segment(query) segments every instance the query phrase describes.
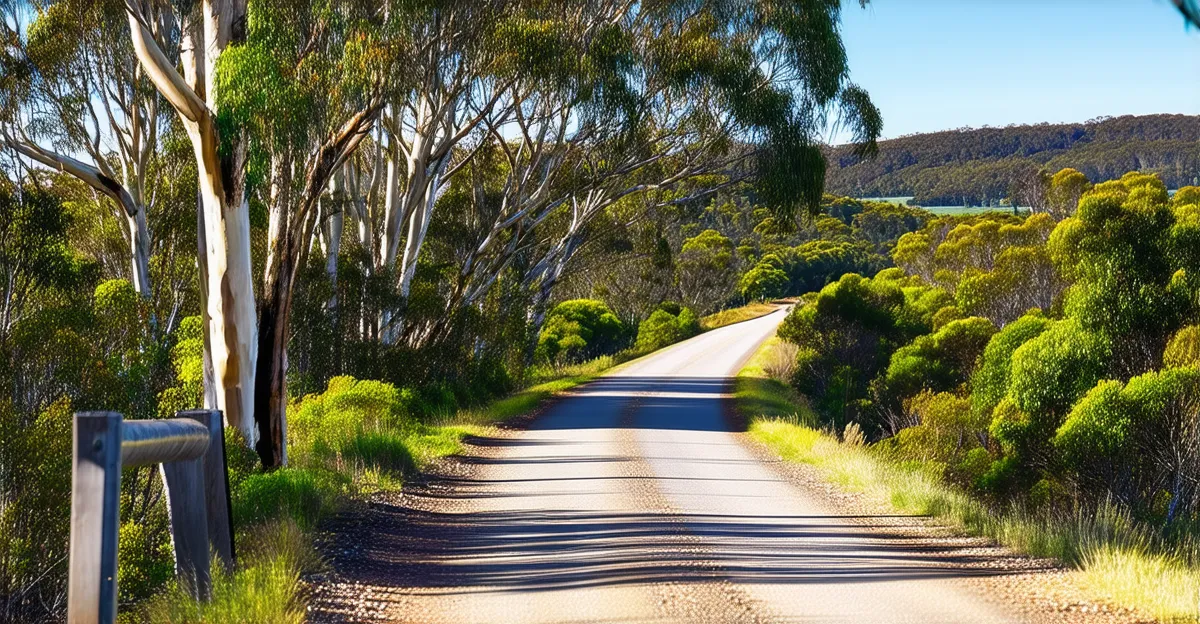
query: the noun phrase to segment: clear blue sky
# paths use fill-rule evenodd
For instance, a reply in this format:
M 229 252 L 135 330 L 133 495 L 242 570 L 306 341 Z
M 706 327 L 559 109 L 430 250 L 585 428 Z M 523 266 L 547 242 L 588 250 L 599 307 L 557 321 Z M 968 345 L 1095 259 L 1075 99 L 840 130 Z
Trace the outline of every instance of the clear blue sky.
M 843 37 L 849 56 L 852 79 L 868 90 L 884 117 L 884 137 L 961 127 L 1002 126 L 1012 123 L 1077 122 L 1104 115 L 1164 113 L 1200 114 L 1200 31 L 1188 29 L 1169 0 L 873 0 L 865 10 L 848 1 L 843 11 Z

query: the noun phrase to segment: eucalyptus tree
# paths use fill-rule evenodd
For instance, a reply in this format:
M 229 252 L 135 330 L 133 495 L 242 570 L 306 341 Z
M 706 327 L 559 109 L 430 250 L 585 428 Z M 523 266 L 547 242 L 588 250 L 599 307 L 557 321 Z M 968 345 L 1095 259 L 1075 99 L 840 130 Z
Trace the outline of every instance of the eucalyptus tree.
M 448 300 L 461 306 L 475 304 L 506 268 L 523 265 L 523 282 L 532 294 L 531 324 L 537 329 L 552 290 L 595 222 L 602 216 L 633 221 L 644 211 L 701 199 L 730 184 L 753 180 L 760 199 L 771 205 L 783 223 L 819 206 L 825 167 L 817 136 L 830 121 L 844 125 L 860 145 L 860 156 L 871 152 L 882 120 L 865 92 L 852 84 L 839 33 L 840 3 L 825 1 L 783 3 L 761 2 L 685 2 L 597 4 L 584 24 L 573 23 L 576 10 L 568 5 L 509 22 L 508 38 L 521 53 L 513 59 L 512 112 L 496 120 L 485 118 L 490 135 L 505 159 L 503 191 L 496 206 L 479 210 L 492 217 L 477 246 L 464 257 L 456 296 Z
M 335 262 L 342 232 L 332 225 L 340 218 L 344 200 L 342 169 L 350 155 L 369 134 L 384 104 L 384 83 L 399 46 L 392 36 L 406 19 L 393 13 L 385 18 L 374 3 L 351 0 L 318 4 L 285 0 L 255 0 L 249 4 L 246 40 L 225 50 L 219 64 L 221 119 L 244 135 L 253 169 L 263 170 L 264 180 L 248 187 L 253 198 L 268 207 L 267 253 L 260 306 L 254 412 L 260 436 L 255 447 L 266 467 L 286 463 L 287 353 L 290 314 L 297 273 L 307 262 L 320 218 L 328 231 L 324 241 L 327 255 Z
M 124 225 L 123 235 L 129 248 L 131 282 L 142 297 L 151 297 L 150 259 L 151 239 L 146 212 L 154 199 L 149 171 L 155 156 L 162 119 L 159 98 L 141 70 L 128 41 L 112 40 L 111 32 L 123 26 L 124 16 L 120 7 L 108 2 L 61 0 L 49 3 L 27 1 L 12 4 L 33 16 L 25 29 L 19 16 L 1 21 L 0 28 L 13 49 L 3 68 L 17 77 L 10 85 L 12 100 L 0 117 L 0 142 L 40 165 L 72 175 L 111 201 Z
M 254 392 L 257 351 L 257 327 L 252 275 L 249 212 L 245 191 L 246 146 L 238 129 L 224 126 L 218 115 L 220 99 L 218 73 L 221 55 L 231 46 L 245 41 L 247 8 L 245 0 L 206 0 L 199 3 L 162 0 L 125 0 L 124 4 L 132 45 L 144 74 L 179 117 L 192 146 L 198 174 L 198 239 L 201 293 L 205 333 L 205 406 L 223 410 L 227 423 L 238 428 L 249 444 L 255 444 L 258 434 L 254 417 Z

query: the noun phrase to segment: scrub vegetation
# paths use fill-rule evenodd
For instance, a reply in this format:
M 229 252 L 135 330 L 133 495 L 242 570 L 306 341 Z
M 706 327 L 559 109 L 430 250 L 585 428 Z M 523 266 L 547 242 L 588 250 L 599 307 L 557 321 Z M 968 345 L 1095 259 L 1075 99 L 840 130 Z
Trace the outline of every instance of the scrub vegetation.
M 1077 208 L 1059 221 L 1051 215 L 942 217 L 898 239 L 892 255 L 897 266 L 867 277 L 851 273 L 805 297 L 779 328 L 779 337 L 738 380 L 738 399 L 753 418 L 751 433 L 785 457 L 812 464 L 832 480 L 913 513 L 930 514 L 1033 555 L 1051 556 L 1080 569 L 1080 578 L 1100 596 L 1173 622 L 1197 618 L 1195 597 L 1200 588 L 1200 501 L 1196 478 L 1200 471 L 1200 365 L 1193 352 L 1200 301 L 1197 288 L 1196 191 L 1188 186 L 1171 197 L 1157 176 L 1131 172 L 1115 182 L 1078 184 Z M 778 358 L 783 344 L 794 356 L 794 366 L 767 374 L 761 363 Z M 786 410 L 782 382 L 804 399 Z

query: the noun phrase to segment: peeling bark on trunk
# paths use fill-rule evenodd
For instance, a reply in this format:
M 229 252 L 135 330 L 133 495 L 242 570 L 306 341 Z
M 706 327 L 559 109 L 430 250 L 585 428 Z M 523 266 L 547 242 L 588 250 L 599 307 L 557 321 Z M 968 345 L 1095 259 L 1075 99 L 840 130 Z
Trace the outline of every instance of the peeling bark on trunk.
M 179 62 L 168 59 L 154 34 L 161 29 L 160 19 L 174 21 L 177 16 L 157 13 L 154 6 L 126 0 L 132 44 L 139 62 L 149 80 L 179 115 L 194 149 L 203 219 L 202 242 L 206 265 L 205 296 L 206 352 L 211 359 L 216 407 L 223 411 L 227 423 L 238 428 L 251 446 L 258 438 L 253 415 L 255 367 L 257 359 L 257 327 L 253 292 L 248 208 L 244 193 L 245 143 L 238 137 L 228 137 L 223 151 L 215 120 L 215 74 L 218 57 L 227 46 L 245 39 L 246 0 L 203 0 L 198 13 L 199 23 L 192 22 L 192 16 L 180 16 L 181 45 Z
M 264 283 L 259 328 L 258 357 L 258 374 L 255 385 L 255 419 L 261 435 L 255 447 L 264 466 L 274 467 L 286 464 L 286 411 L 287 391 L 286 386 L 288 327 L 300 239 L 305 237 L 288 223 L 280 233 L 276 262 Z
M 259 439 L 254 420 L 254 383 L 257 355 L 256 316 L 252 280 L 251 250 L 248 213 L 240 181 L 224 174 L 235 168 L 240 176 L 241 165 L 221 161 L 216 154 L 215 129 L 207 128 L 212 120 L 206 117 L 200 124 L 186 124 L 196 149 L 200 188 L 204 204 L 206 252 L 208 274 L 206 311 L 218 409 L 225 413 L 227 422 L 238 427 L 248 444 L 254 445 Z M 214 138 L 210 141 L 205 138 L 206 133 Z
M 313 240 L 322 192 L 335 174 L 369 131 L 379 111 L 379 104 L 372 104 L 352 117 L 320 147 L 309 163 L 303 188 L 292 202 L 291 162 L 273 161 L 272 228 L 260 310 L 255 387 L 254 418 L 261 436 L 255 447 L 265 467 L 276 467 L 286 465 L 287 352 L 290 316 L 296 277 L 300 268 L 305 265 Z
M 203 348 L 202 352 L 203 408 L 211 410 L 218 409 L 217 386 L 212 357 L 210 323 L 207 304 L 208 282 L 207 257 L 207 250 L 204 220 L 204 209 L 202 199 L 198 191 L 196 208 L 197 220 L 197 260 L 199 284 L 200 305 L 202 316 L 202 334 Z M 226 414 L 225 419 L 225 425 L 237 427 L 237 423 L 230 421 Z

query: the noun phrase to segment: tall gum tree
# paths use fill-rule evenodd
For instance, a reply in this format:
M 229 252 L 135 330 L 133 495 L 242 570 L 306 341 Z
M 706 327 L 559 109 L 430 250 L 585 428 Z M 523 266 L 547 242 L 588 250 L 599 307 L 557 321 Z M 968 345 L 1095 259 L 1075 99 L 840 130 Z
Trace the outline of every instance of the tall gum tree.
M 495 110 L 505 89 L 494 77 L 494 61 L 499 52 L 492 34 L 496 23 L 515 8 L 518 2 L 484 3 L 458 0 L 435 3 L 411 23 L 412 42 L 408 77 L 389 103 L 382 125 L 385 140 L 386 174 L 384 182 L 381 236 L 376 258 L 377 270 L 395 274 L 400 298 L 409 297 L 437 200 L 448 180 L 458 172 L 469 156 L 460 159 L 455 150 L 478 129 L 484 118 Z M 386 309 L 380 320 L 380 333 L 385 342 L 394 342 L 401 332 L 401 317 Z
M 206 403 L 223 411 L 227 424 L 238 428 L 248 443 L 254 446 L 259 436 L 254 417 L 254 388 L 257 353 L 257 329 L 252 275 L 249 212 L 244 190 L 245 142 L 234 132 L 222 133 L 217 122 L 217 64 L 222 53 L 230 46 L 245 40 L 246 8 L 245 0 L 207 0 L 180 8 L 160 0 L 124 0 L 133 49 L 143 70 L 159 93 L 177 113 L 193 147 L 198 173 L 198 240 L 205 333 Z M 165 51 L 177 46 L 180 60 L 175 64 Z
M 254 412 L 260 436 L 255 446 L 265 467 L 286 464 L 287 355 L 293 294 L 299 270 L 304 267 L 322 232 L 337 229 L 337 243 L 323 239 L 329 262 L 336 266 L 340 216 L 343 180 L 340 174 L 346 162 L 371 131 L 383 107 L 383 84 L 394 53 L 393 29 L 380 17 L 374 4 L 352 0 L 316 4 L 283 0 L 253 0 L 248 7 L 246 40 L 226 48 L 219 63 L 221 120 L 245 137 L 249 158 L 266 163 L 267 181 L 250 187 L 249 193 L 268 207 L 267 252 L 260 299 Z

